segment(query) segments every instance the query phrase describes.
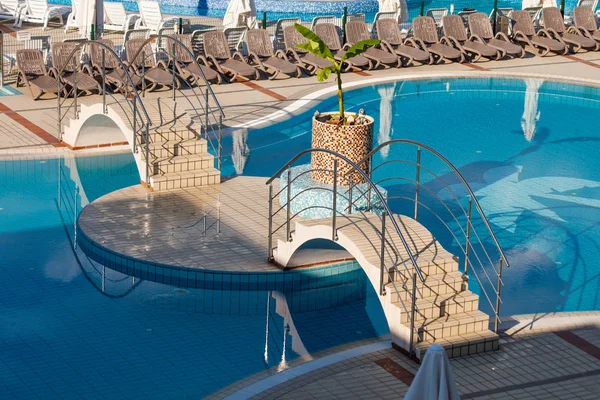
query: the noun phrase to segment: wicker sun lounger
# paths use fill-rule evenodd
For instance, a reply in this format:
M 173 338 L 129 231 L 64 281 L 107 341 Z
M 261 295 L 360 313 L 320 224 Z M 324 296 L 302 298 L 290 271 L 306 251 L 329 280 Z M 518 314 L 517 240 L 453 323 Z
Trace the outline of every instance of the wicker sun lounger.
M 320 57 L 301 49 L 296 48 L 297 45 L 308 42 L 308 40 L 301 35 L 294 26 L 289 26 L 284 29 L 284 41 L 286 49 L 286 54 L 307 70 L 310 75 L 314 74 L 319 70 L 333 65 L 330 61 Z
M 339 62 L 347 52 L 342 47 L 339 35 L 336 26 L 330 23 L 320 23 L 315 26 L 314 31 L 323 41 L 332 52 L 335 59 Z M 348 71 L 354 68 L 358 68 L 371 69 L 372 65 L 369 59 L 361 55 L 358 55 L 345 61 L 346 66 L 344 71 Z
M 88 93 L 96 89 L 101 94 L 101 88 L 98 82 L 88 72 L 83 70 L 80 65 L 81 53 L 79 49 L 76 50 L 77 46 L 77 42 L 52 43 L 51 50 L 52 68 L 51 73 L 65 85 L 74 89 L 76 87 L 78 91 L 84 91 Z
M 404 65 L 409 65 L 416 61 L 422 64 L 432 64 L 434 60 L 432 55 L 424 48 L 420 48 L 418 42 L 410 38 L 403 40 L 399 26 L 396 20 L 387 19 L 383 19 L 376 22 L 377 28 L 377 36 L 384 46 L 387 46 L 389 50 L 394 52 L 401 57 L 401 59 Z
M 147 90 L 152 91 L 159 87 L 173 87 L 174 83 L 176 88 L 180 87 L 179 79 L 174 78 L 172 72 L 168 70 L 167 66 L 162 60 L 157 63 L 154 58 L 154 54 L 150 43 L 145 39 L 131 39 L 125 43 L 126 47 L 127 60 L 130 71 L 137 75 L 142 79 L 142 84 L 146 81 L 150 82 L 151 86 Z
M 600 49 L 600 31 L 597 24 L 596 17 L 593 11 L 592 7 L 579 6 L 574 8 L 573 13 L 574 20 L 575 26 L 579 33 L 584 36 L 594 40 L 598 43 L 596 50 Z
M 298 65 L 291 63 L 282 49 L 275 52 L 267 31 L 262 29 L 251 29 L 246 33 L 247 46 L 249 54 L 248 61 L 251 65 L 255 65 L 265 71 L 268 69 L 275 71 L 269 77 L 269 79 L 273 79 L 281 73 L 290 76 L 294 75 L 299 78 L 302 72 Z
M 128 78 L 119 60 L 102 45 L 92 43 L 89 47 L 89 53 L 91 68 L 91 75 L 95 75 L 102 79 L 102 73 L 103 69 L 107 83 L 113 86 L 114 90 L 120 90 L 131 86 L 132 82 L 135 87 L 139 87 L 141 83 L 141 78 L 135 74 L 129 74 Z M 116 52 L 114 44 L 111 40 L 104 39 L 94 41 L 103 44 Z M 104 63 L 103 60 L 103 48 L 104 50 Z
M 231 74 L 230 82 L 234 82 L 238 76 L 248 79 L 260 79 L 260 72 L 255 68 L 247 63 L 242 55 L 237 51 L 231 54 L 226 36 L 222 31 L 212 31 L 204 33 L 204 51 L 207 59 L 222 75 Z
M 482 41 L 477 41 L 476 37 L 468 38 L 466 32 L 463 19 L 460 15 L 449 15 L 442 18 L 443 31 L 446 38 L 458 49 L 470 58 L 472 62 L 476 62 L 483 57 L 498 60 L 504 57 L 504 53 Z
M 378 68 L 382 64 L 387 67 L 393 66 L 402 67 L 402 62 L 399 57 L 395 52 L 385 51 L 382 46 L 381 48 L 370 47 L 362 54 L 367 58 L 375 62 L 374 69 Z M 371 37 L 367 24 L 362 21 L 357 20 L 346 23 L 346 31 L 347 43 L 351 45 L 363 40 L 369 40 Z
M 524 49 L 522 47 L 511 42 L 508 36 L 503 32 L 499 32 L 494 36 L 492 27 L 488 16 L 482 13 L 477 13 L 469 15 L 469 29 L 472 38 L 474 38 L 480 42 L 485 43 L 503 53 L 503 56 L 508 55 L 512 57 L 524 57 L 525 53 Z
M 42 53 L 38 50 L 30 49 L 22 49 L 16 51 L 16 61 L 18 69 L 18 74 L 16 86 L 22 83 L 28 87 L 34 100 L 39 99 L 44 93 L 58 93 L 60 86 L 59 82 L 53 77 L 48 74 Z M 38 93 L 35 96 L 33 88 L 37 89 Z
M 180 44 L 170 39 L 167 40 L 167 50 L 171 58 L 171 62 L 174 58 L 177 62 L 176 69 L 179 74 L 191 83 L 195 80 L 203 81 L 205 77 L 207 81 L 216 81 L 219 85 L 222 81 L 221 75 L 210 67 L 207 59 L 201 55 L 197 56 L 196 62 L 190 53 L 192 50 L 191 36 L 184 34 L 178 34 L 171 37 L 181 42 L 190 52 L 186 51 Z M 173 48 L 176 51 L 173 58 Z
M 559 54 L 566 54 L 568 50 L 567 46 L 560 41 L 553 39 L 552 35 L 543 29 L 537 32 L 536 31 L 529 12 L 525 10 L 516 10 L 511 13 L 511 18 L 516 22 L 513 26 L 513 40 L 524 45 L 528 45 L 533 49 L 537 51 L 537 55 L 544 57 L 551 52 Z
M 560 11 L 557 7 L 545 7 L 542 12 L 542 17 L 544 24 L 544 29 L 552 35 L 555 39 L 573 47 L 573 52 L 576 53 L 582 49 L 591 50 L 595 50 L 597 46 L 597 42 L 593 39 L 583 36 L 576 28 L 566 30 L 563 17 Z
M 424 16 L 414 18 L 413 23 L 414 37 L 417 42 L 422 48 L 426 49 L 435 56 L 440 60 L 455 60 L 461 63 L 465 61 L 464 53 L 455 48 L 450 40 L 444 37 L 440 39 L 437 32 L 437 28 L 434 19 L 431 17 Z

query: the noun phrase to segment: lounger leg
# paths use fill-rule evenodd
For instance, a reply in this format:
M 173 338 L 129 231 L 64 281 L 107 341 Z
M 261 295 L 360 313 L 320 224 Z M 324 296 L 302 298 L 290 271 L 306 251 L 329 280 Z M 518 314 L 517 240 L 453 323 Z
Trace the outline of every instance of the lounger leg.
M 297 76 L 295 77 L 300 78 L 302 75 L 302 70 L 298 67 L 297 66 L 296 72 Z

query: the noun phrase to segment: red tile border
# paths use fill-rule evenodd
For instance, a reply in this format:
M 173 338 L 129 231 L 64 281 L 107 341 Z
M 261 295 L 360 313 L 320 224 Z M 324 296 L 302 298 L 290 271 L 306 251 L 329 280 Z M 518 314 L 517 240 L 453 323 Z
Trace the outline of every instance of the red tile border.
M 480 71 L 490 71 L 489 69 L 482 67 L 481 67 L 478 65 L 471 63 L 465 63 L 461 64 L 463 65 L 470 68 Z
M 10 35 L 11 36 L 16 37 L 16 32 L 9 26 L 4 24 L 0 24 L 0 31 L 2 31 L 2 32 Z
M 40 127 L 33 123 L 17 112 L 13 110 L 4 104 L 0 102 L 0 112 L 3 113 L 16 122 L 43 140 L 55 147 L 62 147 L 64 146 L 59 140 L 49 133 Z
M 277 100 L 282 101 L 287 100 L 287 98 L 277 93 L 263 87 L 251 81 L 243 81 L 239 80 L 238 82 L 239 82 L 253 89 L 260 91 L 260 92 L 276 99 Z
M 83 146 L 72 146 L 63 142 L 62 145 L 68 148 L 68 149 L 76 151 L 77 150 L 91 149 L 98 148 L 102 148 L 116 146 L 129 145 L 129 142 L 125 141 L 124 142 L 120 142 L 110 143 L 91 145 Z
M 354 72 L 354 73 L 358 75 L 367 77 L 372 76 L 372 75 L 364 71 L 357 70 L 352 72 Z
M 414 378 L 414 374 L 408 370 L 404 368 L 390 358 L 385 358 L 375 361 L 375 363 L 408 386 L 410 386 Z
M 561 332 L 555 332 L 555 334 L 564 340 L 571 344 L 590 355 L 600 360 L 600 348 L 582 338 L 576 334 L 570 331 L 563 331 Z
M 600 68 L 600 65 L 598 64 L 593 63 L 589 61 L 584 60 L 578 57 L 571 55 L 563 55 L 561 56 L 570 60 L 579 62 L 586 65 L 597 68 Z

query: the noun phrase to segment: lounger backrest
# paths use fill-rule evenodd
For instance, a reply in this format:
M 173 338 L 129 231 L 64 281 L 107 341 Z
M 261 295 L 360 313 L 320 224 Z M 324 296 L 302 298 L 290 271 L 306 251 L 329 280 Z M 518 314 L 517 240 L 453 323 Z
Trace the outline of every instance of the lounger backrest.
M 226 37 L 231 51 L 237 51 L 241 50 L 242 44 L 248 28 L 244 26 L 245 27 L 240 27 L 228 28 L 223 31 Z
M 598 0 L 580 0 L 577 2 L 577 6 L 590 7 L 592 8 L 592 11 L 595 11 L 597 7 L 598 3 Z
M 31 49 L 22 49 L 16 51 L 16 59 L 18 70 L 27 76 L 41 76 L 46 74 L 46 68 L 43 57 L 42 53 L 40 51 Z
M 545 7 L 542 12 L 542 16 L 545 29 L 554 29 L 557 33 L 562 33 L 565 31 L 564 20 L 559 8 L 555 7 Z
M 48 5 L 47 0 L 27 0 L 27 9 L 31 14 L 37 18 L 42 18 L 46 12 L 48 8 Z
M 575 25 L 578 27 L 584 28 L 591 32 L 598 30 L 597 22 L 593 11 L 591 7 L 583 6 L 578 6 L 573 9 L 573 14 Z
M 188 64 L 194 62 L 191 40 L 190 36 L 186 34 L 177 34 L 173 35 L 167 39 L 167 53 L 172 57 L 174 56 L 177 62 Z M 189 53 L 187 49 L 190 49 Z
M 17 12 L 16 11 L 19 6 L 19 1 L 17 0 L 2 0 L 0 3 L 1 7 L 0 8 L 3 11 L 8 12 L 12 15 L 13 15 Z
M 511 13 L 511 17 L 515 22 L 512 28 L 513 32 L 519 31 L 528 36 L 534 36 L 536 32 L 530 15 L 528 11 L 524 10 L 516 10 Z
M 415 37 L 421 40 L 425 43 L 436 43 L 439 41 L 436 24 L 433 18 L 426 16 L 418 17 L 413 19 L 413 29 Z
M 78 44 L 75 42 L 63 42 L 61 43 L 55 43 L 51 45 L 52 61 L 53 67 L 57 69 L 59 73 L 64 70 L 64 72 L 74 72 L 73 60 L 75 60 L 75 68 L 79 69 L 79 63 L 81 56 L 81 52 L 79 48 L 74 52 Z
M 449 15 L 442 18 L 443 31 L 445 36 L 450 36 L 454 38 L 460 42 L 464 42 L 468 39 L 464 25 L 462 17 L 458 15 Z
M 435 9 L 430 9 L 426 11 L 426 16 L 433 18 L 435 22 L 437 25 L 441 25 L 443 17 L 448 15 L 448 9 L 446 8 L 433 8 Z
M 146 68 L 151 68 L 156 65 L 152 48 L 150 43 L 145 39 L 133 39 L 126 42 L 126 47 L 127 59 L 129 63 L 136 67 L 144 66 Z
M 337 29 L 335 25 L 330 23 L 320 23 L 315 26 L 314 32 L 320 37 L 330 50 L 335 51 L 333 52 L 340 50 L 342 47 L 340 38 L 338 34 Z
M 227 40 L 224 32 L 220 31 L 211 31 L 204 34 L 204 51 L 207 56 L 211 56 L 218 60 L 225 60 L 230 58 L 231 54 Z
M 372 27 L 371 36 L 376 37 L 377 35 L 377 22 L 381 20 L 391 19 L 397 22 L 396 12 L 377 12 L 374 19 Z
M 311 29 L 314 33 L 315 27 L 318 24 L 327 23 L 331 23 L 335 25 L 337 22 L 337 17 L 333 16 L 319 16 L 312 19 Z
M 366 15 L 363 13 L 359 13 L 355 14 L 348 14 L 347 17 L 346 21 L 348 22 L 357 21 L 361 21 L 366 22 Z
M 143 25 L 154 31 L 158 30 L 162 22 L 162 13 L 160 8 L 160 4 L 156 1 L 148 0 L 142 0 L 138 2 L 139 11 L 143 22 Z
M 296 48 L 297 44 L 306 43 L 309 41 L 301 35 L 294 26 L 289 26 L 283 29 L 285 48 L 288 49 L 295 49 L 299 53 L 306 53 L 306 51 Z
M 470 34 L 478 36 L 485 40 L 493 39 L 494 35 L 493 30 L 489 19 L 487 15 L 483 13 L 477 13 L 469 15 L 468 19 Z
M 396 20 L 384 19 L 376 22 L 377 28 L 377 33 L 378 39 L 383 40 L 394 46 L 402 44 L 402 38 L 400 30 Z
M 360 21 L 351 21 L 346 24 L 346 39 L 349 44 L 353 44 L 363 40 L 371 39 L 371 36 L 367 26 L 366 22 Z
M 274 54 L 273 47 L 271 42 L 267 31 L 262 29 L 249 29 L 246 34 L 246 40 L 248 51 L 254 53 L 260 57 L 269 57 Z
M 284 32 L 287 27 L 293 27 L 295 23 L 301 23 L 300 18 L 286 18 L 282 19 L 279 19 L 276 24 L 274 43 L 276 49 L 284 48 L 285 44 L 284 36 Z
M 112 53 L 105 48 L 107 47 L 111 49 L 111 50 L 115 51 L 115 47 L 114 43 L 110 40 L 106 39 L 98 40 L 94 42 L 103 44 L 104 45 L 96 44 L 92 43 L 89 47 L 89 54 L 92 64 L 97 66 L 102 67 L 102 53 L 104 49 L 104 65 L 105 69 L 115 69 L 120 67 L 120 63 Z
M 123 3 L 119 2 L 103 2 L 104 14 L 104 21 L 106 24 L 117 25 L 124 25 L 125 21 L 127 17 L 125 9 Z

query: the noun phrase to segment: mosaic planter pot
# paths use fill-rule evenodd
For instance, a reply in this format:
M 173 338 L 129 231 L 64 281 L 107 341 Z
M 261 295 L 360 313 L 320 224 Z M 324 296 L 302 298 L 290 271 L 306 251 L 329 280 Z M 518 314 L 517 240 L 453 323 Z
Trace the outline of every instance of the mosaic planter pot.
M 369 123 L 362 125 L 335 125 L 322 122 L 313 117 L 312 130 L 312 148 L 318 148 L 328 149 L 343 155 L 353 162 L 358 163 L 372 150 L 374 122 L 373 118 L 367 116 Z M 321 183 L 332 184 L 334 179 L 333 172 L 335 156 L 321 152 L 314 152 L 311 157 L 311 165 L 312 169 L 311 174 L 312 179 Z M 352 166 L 346 162 L 340 160 L 338 163 L 338 177 L 345 174 L 351 170 Z M 365 182 L 359 173 L 355 172 L 348 176 L 356 184 Z M 345 185 L 349 184 L 349 179 L 343 179 L 337 183 Z M 363 165 L 359 165 L 366 173 L 368 166 L 365 162 Z M 319 115 L 331 115 L 336 113 L 323 113 Z

